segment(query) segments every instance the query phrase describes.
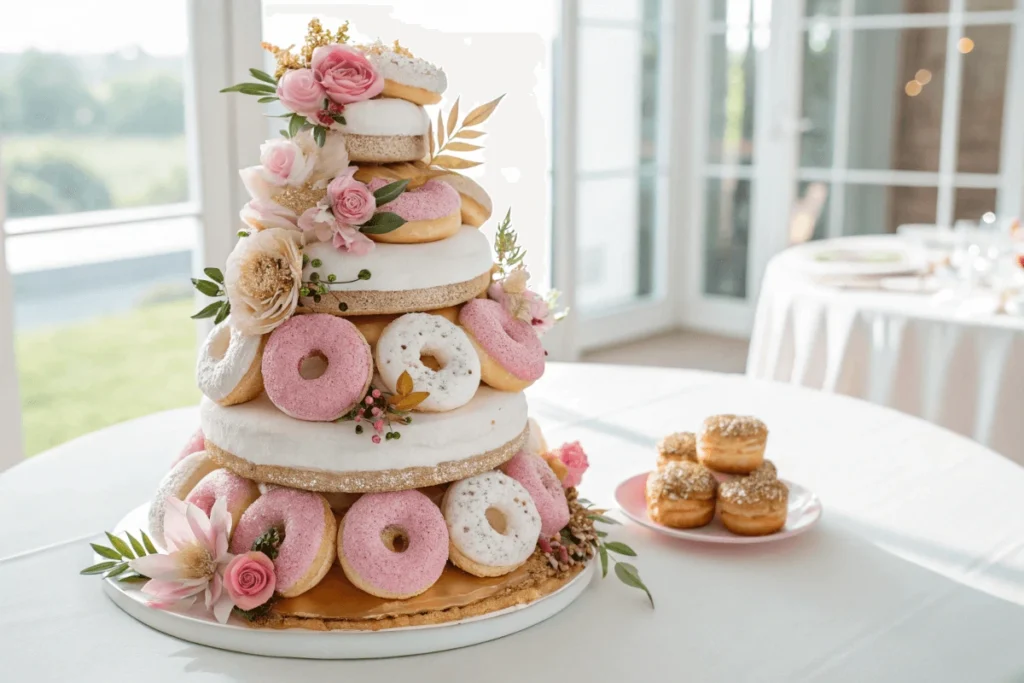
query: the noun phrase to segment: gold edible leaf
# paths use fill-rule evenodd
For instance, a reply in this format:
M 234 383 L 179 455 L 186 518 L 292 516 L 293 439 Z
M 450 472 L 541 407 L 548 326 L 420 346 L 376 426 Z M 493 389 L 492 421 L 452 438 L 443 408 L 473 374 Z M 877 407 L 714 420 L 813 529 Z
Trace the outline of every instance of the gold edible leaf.
M 428 158 L 433 158 L 436 149 L 435 140 L 433 133 L 433 124 L 431 123 L 428 129 L 428 137 L 429 145 Z
M 450 141 L 446 147 L 446 151 L 467 152 L 475 151 L 483 148 L 482 146 L 456 141 Z
M 400 376 L 397 381 L 396 390 L 398 394 L 404 396 L 408 395 L 412 392 L 414 387 L 412 378 L 406 370 Z
M 457 98 L 452 107 L 451 111 L 449 112 L 447 124 L 447 136 L 450 137 L 455 130 L 457 122 L 459 106 L 459 98 Z
M 463 129 L 453 136 L 455 138 L 471 139 L 475 139 L 487 134 L 485 131 L 480 131 L 468 129 Z
M 439 167 L 447 169 L 468 169 L 480 165 L 482 162 L 467 160 L 448 155 L 440 155 L 434 159 L 433 163 Z
M 438 149 L 444 147 L 444 127 L 442 121 L 441 111 L 439 109 L 437 117 L 437 127 L 436 132 Z
M 392 404 L 395 409 L 401 411 L 407 411 L 413 409 L 429 397 L 429 392 L 421 392 L 412 392 L 409 394 L 400 398 L 396 403 Z
M 478 125 L 486 121 L 496 108 L 504 96 L 504 94 L 491 101 L 479 106 L 470 112 L 465 118 L 462 125 L 464 128 Z

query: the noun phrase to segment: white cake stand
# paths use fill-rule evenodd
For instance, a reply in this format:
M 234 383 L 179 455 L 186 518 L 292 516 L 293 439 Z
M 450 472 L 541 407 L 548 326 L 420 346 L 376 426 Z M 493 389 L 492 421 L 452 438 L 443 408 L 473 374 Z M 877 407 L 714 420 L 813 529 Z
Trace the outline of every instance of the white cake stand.
M 227 624 L 219 624 L 199 604 L 186 611 L 163 610 L 149 607 L 137 584 L 122 584 L 113 579 L 103 580 L 105 592 L 118 607 L 137 620 L 168 635 L 199 644 L 226 650 L 258 655 L 318 659 L 368 659 L 421 654 L 459 648 L 510 635 L 546 620 L 565 608 L 584 592 L 595 572 L 591 562 L 579 575 L 558 590 L 534 602 L 454 622 L 432 625 L 401 627 L 376 631 L 314 631 L 302 629 L 261 629 L 248 626 L 239 617 L 232 615 Z M 115 528 L 116 533 L 147 528 L 148 503 L 129 513 Z

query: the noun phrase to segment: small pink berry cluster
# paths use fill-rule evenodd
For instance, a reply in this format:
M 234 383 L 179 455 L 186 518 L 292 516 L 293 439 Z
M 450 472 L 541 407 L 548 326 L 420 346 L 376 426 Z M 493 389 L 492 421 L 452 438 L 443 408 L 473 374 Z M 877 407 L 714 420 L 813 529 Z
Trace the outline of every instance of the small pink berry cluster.
M 391 407 L 387 395 L 376 388 L 372 387 L 365 397 L 347 417 L 356 423 L 355 432 L 361 435 L 364 431 L 364 424 L 368 424 L 374 432 L 371 439 L 374 444 L 381 443 L 383 434 L 384 440 L 395 440 L 401 438 L 400 433 L 392 428 L 392 417 L 397 422 L 404 425 L 411 423 L 411 417 L 399 414 Z

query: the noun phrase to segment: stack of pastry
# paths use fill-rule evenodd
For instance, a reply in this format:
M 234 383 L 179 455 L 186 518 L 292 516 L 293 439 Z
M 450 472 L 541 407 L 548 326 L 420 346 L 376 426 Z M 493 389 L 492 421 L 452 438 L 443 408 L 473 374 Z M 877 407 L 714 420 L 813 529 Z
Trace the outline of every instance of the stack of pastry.
M 658 445 L 658 469 L 649 475 L 646 488 L 647 513 L 653 521 L 674 528 L 695 528 L 711 523 L 717 509 L 720 520 L 731 533 L 748 536 L 766 535 L 778 532 L 785 525 L 788 509 L 788 487 L 778 479 L 775 464 L 763 458 L 768 432 L 763 422 L 753 416 L 717 415 L 705 419 L 699 433 L 681 432 L 668 435 Z

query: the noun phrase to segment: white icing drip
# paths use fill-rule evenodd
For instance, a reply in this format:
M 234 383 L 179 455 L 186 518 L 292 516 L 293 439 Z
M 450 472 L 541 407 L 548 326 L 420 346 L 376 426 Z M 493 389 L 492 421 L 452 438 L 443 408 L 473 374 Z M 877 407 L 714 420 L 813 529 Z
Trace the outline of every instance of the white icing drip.
M 253 401 L 225 408 L 204 397 L 200 406 L 201 426 L 207 439 L 218 447 L 255 464 L 309 469 L 341 473 L 436 466 L 443 462 L 458 461 L 496 449 L 515 439 L 526 428 L 527 406 L 524 394 L 497 391 L 481 386 L 472 401 L 457 410 L 441 413 L 416 413 L 412 424 L 399 427 L 402 439 L 373 444 L 368 434 L 355 434 L 353 422 L 327 423 L 302 422 L 289 417 L 276 408 L 264 394 Z
M 480 384 L 481 371 L 479 358 L 468 337 L 462 329 L 443 317 L 424 313 L 411 313 L 399 317 L 384 328 L 376 347 L 376 362 L 382 380 L 390 391 L 396 391 L 397 382 L 403 372 L 408 371 L 413 381 L 414 391 L 428 391 L 431 395 L 418 405 L 418 409 L 424 411 L 450 411 L 466 404 L 473 398 Z M 432 355 L 442 367 L 437 371 L 425 366 L 421 360 L 422 355 Z
M 531 555 L 537 543 L 541 529 L 540 516 L 531 497 L 525 488 L 512 478 L 498 471 L 491 471 L 453 483 L 447 490 L 441 508 L 448 527 L 450 540 L 461 553 L 473 561 L 488 567 L 505 567 L 519 565 Z M 492 527 L 486 516 L 489 507 L 501 511 L 507 524 L 503 534 Z
M 379 136 L 414 136 L 426 134 L 429 128 L 429 118 L 424 108 L 409 101 L 393 98 L 379 98 L 353 103 L 346 105 L 343 113 L 346 123 L 337 127 L 345 133 L 360 135 Z
M 213 400 L 220 401 L 226 398 L 237 386 L 249 370 L 258 353 L 261 339 L 261 335 L 246 335 L 231 326 L 229 319 L 220 323 L 213 328 L 199 351 L 196 370 L 198 387 L 203 394 Z
M 470 226 L 463 226 L 459 232 L 444 240 L 419 244 L 394 244 L 378 243 L 370 253 L 362 256 L 340 251 L 328 243 L 315 243 L 303 248 L 310 260 L 319 259 L 323 264 L 315 269 L 310 263 L 304 270 L 302 279 L 307 280 L 313 271 L 318 272 L 321 282 L 326 282 L 328 274 L 333 274 L 340 280 L 354 280 L 361 269 L 368 269 L 372 278 L 343 284 L 339 283 L 329 284 L 330 289 L 340 291 L 407 291 L 454 284 L 469 281 L 489 271 L 492 265 L 491 247 L 487 238 L 481 231 Z
M 381 74 L 385 78 L 404 85 L 421 88 L 440 94 L 447 89 L 447 78 L 445 72 L 440 68 L 421 58 L 408 56 L 397 53 L 378 42 L 373 47 L 380 52 L 374 53 L 367 53 L 367 58 Z

